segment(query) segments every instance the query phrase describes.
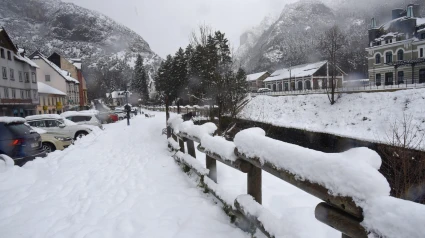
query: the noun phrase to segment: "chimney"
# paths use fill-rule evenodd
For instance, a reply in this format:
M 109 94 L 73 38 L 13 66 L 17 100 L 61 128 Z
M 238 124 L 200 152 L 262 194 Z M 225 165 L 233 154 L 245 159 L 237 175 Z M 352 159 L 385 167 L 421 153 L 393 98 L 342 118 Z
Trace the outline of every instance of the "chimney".
M 412 8 L 413 12 L 413 17 L 421 17 L 420 14 L 421 16 L 420 11 L 420 6 L 421 5 L 416 4 L 412 5 L 413 9 Z
M 376 27 L 376 22 L 375 18 L 372 18 L 371 21 L 371 29 L 377 28 Z
M 411 18 L 414 17 L 413 9 L 413 5 L 408 5 L 407 10 L 407 18 Z

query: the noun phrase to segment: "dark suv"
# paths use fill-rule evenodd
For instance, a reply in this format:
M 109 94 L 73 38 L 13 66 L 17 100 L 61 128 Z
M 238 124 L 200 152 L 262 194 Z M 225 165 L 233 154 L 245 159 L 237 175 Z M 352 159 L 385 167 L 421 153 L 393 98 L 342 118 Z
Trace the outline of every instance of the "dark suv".
M 43 150 L 42 145 L 41 136 L 30 127 L 24 124 L 25 120 L 14 119 L 6 117 L 0 117 L 0 154 L 4 154 L 10 157 L 14 160 L 15 164 L 21 166 L 27 162 L 34 159 L 36 157 L 45 157 L 47 153 Z

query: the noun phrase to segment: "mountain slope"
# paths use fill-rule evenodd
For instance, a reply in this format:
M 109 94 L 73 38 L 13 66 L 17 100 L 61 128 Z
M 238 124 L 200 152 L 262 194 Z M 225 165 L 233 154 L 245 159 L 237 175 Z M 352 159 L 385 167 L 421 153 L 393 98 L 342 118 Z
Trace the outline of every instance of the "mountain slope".
M 71 3 L 65 3 L 58 0 L 3 0 L 0 6 L 0 25 L 4 26 L 15 42 L 26 49 L 31 52 L 37 49 L 47 55 L 53 52 L 58 52 L 66 57 L 75 58 L 82 58 L 85 64 L 90 67 L 96 67 L 97 63 L 118 59 L 126 61 L 130 66 L 134 66 L 135 58 L 138 53 L 142 55 L 150 75 L 156 72 L 162 59 L 151 50 L 148 43 L 140 36 L 126 27 L 122 26 L 111 19 L 101 14 L 75 5 Z

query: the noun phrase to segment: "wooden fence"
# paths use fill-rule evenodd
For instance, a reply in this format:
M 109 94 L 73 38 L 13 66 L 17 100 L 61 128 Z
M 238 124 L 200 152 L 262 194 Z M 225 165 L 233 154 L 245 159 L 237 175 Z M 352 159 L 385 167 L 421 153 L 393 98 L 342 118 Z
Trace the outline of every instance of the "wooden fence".
M 217 161 L 246 174 L 247 178 L 247 192 L 255 201 L 257 206 L 263 209 L 261 205 L 262 201 L 262 170 L 266 171 L 275 176 L 324 201 L 316 206 L 315 213 L 315 217 L 320 221 L 334 228 L 342 233 L 342 237 L 367 237 L 367 232 L 360 224 L 363 219 L 362 209 L 356 205 L 350 197 L 331 196 L 328 189 L 318 184 L 310 182 L 306 180 L 300 180 L 296 175 L 282 169 L 277 169 L 272 163 L 261 163 L 258 158 L 251 158 L 240 152 L 236 148 L 234 152 L 238 159 L 234 161 L 228 158 L 224 158 L 216 153 L 205 150 L 200 139 L 192 135 L 181 132 L 176 133 L 172 132 L 172 139 L 169 137 L 169 147 L 176 152 L 174 156 L 175 160 L 188 169 L 192 169 L 200 178 L 201 183 L 205 190 L 212 194 L 223 203 L 226 210 L 231 217 L 233 216 L 236 224 L 245 231 L 253 232 L 257 228 L 261 230 L 267 237 L 274 237 L 273 231 L 267 230 L 256 214 L 259 212 L 250 211 L 250 207 L 244 205 L 239 201 L 244 197 L 239 197 L 231 204 L 223 198 L 224 196 L 216 189 L 217 185 Z M 201 152 L 206 154 L 206 168 L 203 168 L 201 164 L 196 162 L 196 155 L 194 142 L 200 143 L 197 149 Z

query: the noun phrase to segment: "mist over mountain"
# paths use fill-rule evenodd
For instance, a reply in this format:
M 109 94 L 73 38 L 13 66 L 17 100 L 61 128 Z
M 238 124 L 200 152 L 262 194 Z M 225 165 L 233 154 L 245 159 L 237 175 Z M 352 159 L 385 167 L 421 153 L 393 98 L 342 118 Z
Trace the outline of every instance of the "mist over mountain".
M 95 68 L 99 63 L 104 64 L 121 60 L 133 67 L 137 54 L 141 54 L 150 76 L 154 74 L 159 66 L 161 58 L 151 50 L 148 43 L 140 36 L 131 30 L 108 17 L 99 13 L 78 6 L 71 3 L 65 3 L 58 0 L 3 0 L 0 9 L 0 26 L 4 27 L 10 35 L 15 43 L 31 52 L 38 50 L 47 55 L 56 52 L 70 58 L 82 58 L 85 66 Z
M 372 17 L 377 18 L 378 24 L 383 24 L 391 18 L 391 10 L 395 8 L 405 8 L 405 0 L 390 0 L 386 1 L 376 0 L 302 0 L 291 4 L 287 4 L 279 16 L 271 24 L 268 16 L 261 24 L 242 34 L 240 45 L 236 53 L 238 59 L 241 66 L 251 73 L 266 70 L 272 71 L 276 69 L 325 59 L 318 48 L 320 38 L 326 30 L 337 24 L 346 36 L 347 44 L 344 50 L 344 61 L 340 63 L 340 67 L 347 72 L 358 77 L 364 77 L 367 73 L 367 66 L 365 49 L 368 44 L 368 27 Z M 424 4 L 420 1 L 413 1 L 413 3 Z

